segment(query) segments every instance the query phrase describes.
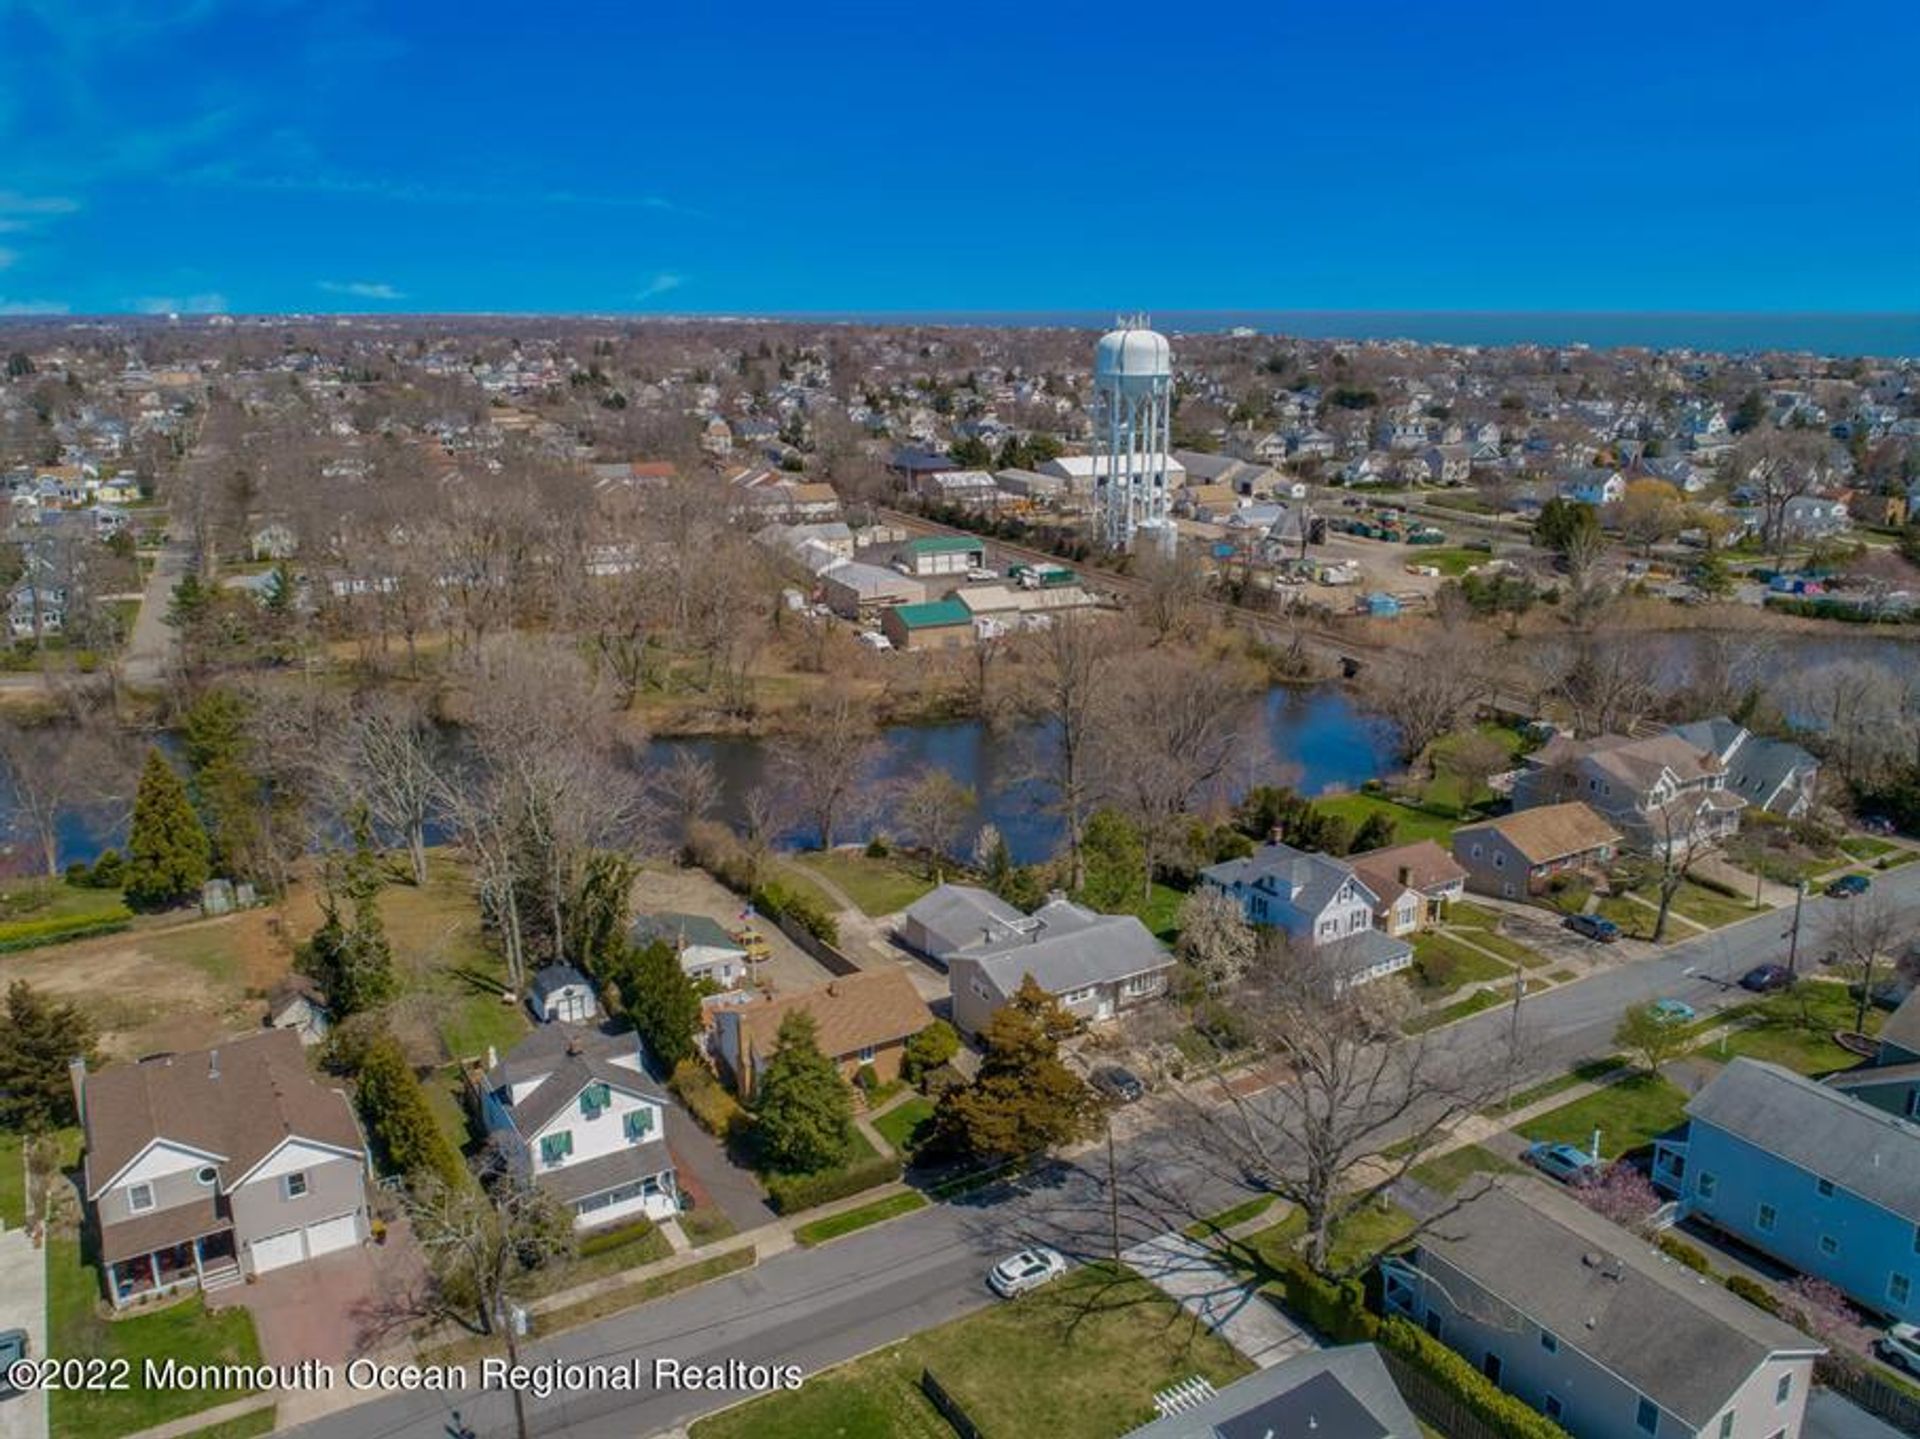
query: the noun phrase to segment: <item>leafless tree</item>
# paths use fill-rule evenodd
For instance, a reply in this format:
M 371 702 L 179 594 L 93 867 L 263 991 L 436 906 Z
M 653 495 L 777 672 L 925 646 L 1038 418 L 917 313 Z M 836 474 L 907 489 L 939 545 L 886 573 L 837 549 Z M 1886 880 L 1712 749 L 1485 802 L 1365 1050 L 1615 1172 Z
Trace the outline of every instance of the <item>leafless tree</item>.
M 1880 893 L 1872 892 L 1847 900 L 1829 934 L 1829 941 L 1838 959 L 1859 977 L 1855 1030 L 1863 1030 L 1876 982 L 1876 975 L 1882 959 L 1893 960 L 1906 948 L 1914 927 Z
M 656 788 L 662 800 L 662 808 L 676 842 L 684 842 L 692 825 L 708 817 L 719 802 L 721 791 L 719 776 L 712 762 L 689 748 L 676 751 L 673 759 L 656 777 Z
M 353 796 L 366 805 L 372 819 L 389 833 L 400 835 L 407 850 L 413 881 L 418 887 L 427 881 L 426 833 L 439 808 L 444 788 L 439 774 L 443 745 L 429 718 L 418 703 L 396 695 L 376 695 L 358 704 L 347 727 L 347 769 L 342 777 Z
M 782 785 L 816 833 L 822 849 L 832 849 L 841 826 L 859 803 L 878 744 L 871 712 L 846 693 L 830 693 L 814 697 L 798 712 L 791 730 L 777 739 L 772 746 L 772 762 Z
M 1663 941 L 1675 897 L 1687 882 L 1696 864 L 1719 849 L 1719 840 L 1711 821 L 1714 809 L 1706 795 L 1684 791 L 1655 810 L 1649 817 L 1654 845 L 1652 860 L 1655 870 L 1658 901 L 1655 923 L 1651 938 L 1656 943 Z
M 1784 551 L 1787 537 L 1786 514 L 1792 501 L 1827 486 L 1836 477 L 1838 455 L 1832 440 L 1821 431 L 1782 430 L 1764 427 L 1751 431 L 1740 440 L 1727 460 L 1727 471 L 1737 482 L 1751 489 L 1762 515 L 1762 540 L 1776 557 Z
M 1434 741 L 1462 727 L 1488 695 L 1489 675 L 1484 652 L 1484 638 L 1464 625 L 1438 627 L 1423 647 L 1376 660 L 1361 671 L 1362 686 L 1371 705 L 1398 728 L 1400 754 L 1410 760 L 1425 752 Z
M 1309 950 L 1274 941 L 1231 1001 L 1256 1045 L 1284 1058 L 1289 1074 L 1257 1095 L 1242 1094 L 1223 1077 L 1176 1091 L 1177 1128 L 1186 1141 L 1255 1185 L 1298 1206 L 1305 1218 L 1304 1258 L 1319 1273 L 1334 1271 L 1333 1236 L 1342 1223 L 1378 1201 L 1453 1122 L 1493 1099 L 1512 1075 L 1512 1039 L 1484 1048 L 1472 1057 L 1443 1053 L 1428 1035 L 1397 1037 L 1393 998 L 1384 986 L 1342 982 L 1340 944 Z M 1343 1266 L 1354 1273 L 1369 1266 L 1376 1255 L 1366 1254 Z
M 0 759 L 13 800 L 14 826 L 38 848 L 44 875 L 53 878 L 61 873 L 59 846 L 61 821 L 80 812 L 98 811 L 131 790 L 126 758 L 109 729 L 91 722 L 74 725 L 51 723 L 25 725 L 9 719 L 0 722 Z
M 1035 709 L 1047 728 L 1044 778 L 1065 824 L 1069 858 L 1070 887 L 1077 890 L 1085 885 L 1083 846 L 1085 823 L 1095 803 L 1099 782 L 1097 759 L 1116 663 L 1115 640 L 1101 631 L 1101 619 L 1065 614 L 1056 617 L 1037 645 L 1038 676 Z
M 915 843 L 927 853 L 930 876 L 939 883 L 979 805 L 974 791 L 937 766 L 924 766 L 902 792 L 895 812 Z
M 1240 901 L 1211 885 L 1203 885 L 1184 900 L 1179 911 L 1178 953 L 1205 981 L 1211 993 L 1232 989 L 1246 979 L 1257 958 L 1259 946 L 1258 934 L 1246 919 Z
M 1192 625 L 1205 594 L 1206 578 L 1193 555 L 1179 552 L 1170 555 L 1150 547 L 1137 557 L 1133 573 L 1140 582 L 1133 593 L 1131 610 L 1159 644 L 1188 631 Z
M 1558 687 L 1558 694 L 1571 711 L 1575 732 L 1583 736 L 1627 732 L 1654 708 L 1659 696 L 1659 651 L 1634 635 L 1594 634 L 1576 637 L 1572 661 Z

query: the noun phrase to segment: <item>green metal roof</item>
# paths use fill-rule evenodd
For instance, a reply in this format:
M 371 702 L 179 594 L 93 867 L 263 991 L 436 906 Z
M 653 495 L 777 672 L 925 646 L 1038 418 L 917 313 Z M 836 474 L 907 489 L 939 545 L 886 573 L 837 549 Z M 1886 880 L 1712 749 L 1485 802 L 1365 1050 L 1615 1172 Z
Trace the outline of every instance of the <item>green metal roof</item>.
M 899 606 L 892 611 L 906 628 L 911 629 L 970 624 L 972 617 L 967 607 L 956 600 L 944 600 Z
M 916 553 L 951 553 L 984 550 L 984 541 L 963 537 L 930 536 L 916 538 L 910 541 L 908 547 Z

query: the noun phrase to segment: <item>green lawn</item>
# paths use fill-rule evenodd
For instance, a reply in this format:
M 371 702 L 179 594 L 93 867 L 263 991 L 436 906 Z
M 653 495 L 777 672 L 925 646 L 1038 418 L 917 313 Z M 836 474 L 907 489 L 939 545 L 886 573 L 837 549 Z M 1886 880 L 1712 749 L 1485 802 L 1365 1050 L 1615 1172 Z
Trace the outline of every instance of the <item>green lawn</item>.
M 448 1059 L 457 1059 L 484 1056 L 490 1045 L 503 1056 L 526 1035 L 529 1025 L 521 1005 L 503 1003 L 497 993 L 467 992 L 451 997 L 439 1023 L 439 1035 Z
M 1542 967 L 1548 962 L 1545 957 L 1529 947 L 1507 936 L 1488 929 L 1477 929 L 1466 937 L 1474 944 L 1497 955 L 1513 964 L 1530 969 Z
M 64 881 L 41 878 L 9 882 L 0 888 L 0 923 L 41 920 L 103 917 L 125 908 L 122 891 L 70 885 Z
M 935 886 L 918 865 L 904 859 L 869 857 L 859 850 L 837 850 L 826 852 L 811 852 L 796 857 L 797 863 L 822 875 L 845 892 L 863 912 L 871 916 L 890 914 L 906 908 L 930 891 Z
M 1749 918 L 1758 912 L 1748 902 L 1731 898 L 1687 879 L 1675 893 L 1672 911 L 1707 928 L 1715 928 Z M 1646 896 L 1657 904 L 1657 894 Z
M 97 1271 L 83 1260 L 78 1239 L 55 1235 L 46 1244 L 48 1295 L 49 1355 L 128 1359 L 135 1377 L 126 1391 L 78 1394 L 55 1390 L 49 1395 L 51 1431 L 65 1439 L 112 1439 L 224 1404 L 254 1391 L 230 1389 L 149 1390 L 139 1382 L 145 1361 L 174 1359 L 182 1364 L 225 1363 L 258 1364 L 261 1356 L 250 1313 L 239 1306 L 211 1315 L 197 1295 L 151 1312 L 111 1321 L 98 1318 L 99 1287 Z
M 539 1271 L 529 1291 L 535 1294 L 552 1294 L 668 1258 L 673 1251 L 667 1236 L 658 1227 L 648 1224 L 612 1246 Z
M 193 1431 L 186 1439 L 251 1439 L 275 1431 L 277 1410 L 275 1406 L 269 1405 L 238 1418 Z
M 1685 1094 L 1662 1077 L 1638 1074 L 1544 1114 L 1520 1127 L 1521 1135 L 1531 1141 L 1565 1142 L 1587 1149 L 1596 1128 L 1601 1132 L 1601 1156 L 1609 1160 L 1650 1143 L 1653 1138 L 1675 1127 L 1684 1118 Z
M 700 1248 L 738 1233 L 737 1227 L 717 1205 L 709 1203 L 683 1210 L 677 1220 L 683 1233 L 694 1248 Z
M 1151 1286 L 1128 1272 L 1097 1264 L 1078 1270 L 1047 1288 L 924 1333 L 913 1339 L 812 1377 L 797 1391 L 772 1395 L 698 1422 L 690 1432 L 697 1439 L 950 1439 L 952 1431 L 918 1390 L 920 1374 L 927 1368 L 986 1436 L 1045 1434 L 1051 1439 L 1110 1439 L 1153 1418 L 1152 1395 L 1182 1379 L 1199 1375 L 1219 1387 L 1249 1372 L 1249 1365 Z
M 908 1156 L 920 1141 L 919 1129 L 934 1115 L 934 1104 L 922 1097 L 916 1096 L 901 1103 L 875 1119 L 872 1124 L 902 1156 Z
M 1401 1026 L 1408 1035 L 1416 1035 L 1507 1003 L 1509 996 L 1503 993 L 1486 990 L 1479 990 L 1452 1004 L 1414 1017 Z
M 1885 839 L 1868 835 L 1850 835 L 1840 841 L 1839 847 L 1851 858 L 1864 861 L 1875 859 L 1897 848 L 1893 843 Z
M 1443 1154 L 1419 1164 L 1408 1175 L 1417 1182 L 1440 1193 L 1451 1195 L 1473 1176 L 1517 1172 L 1518 1167 L 1503 1157 L 1479 1145 L 1470 1145 Z
M 1854 1029 L 1857 1007 L 1845 984 L 1818 980 L 1803 980 L 1792 992 L 1772 994 L 1743 1008 L 1740 1028 L 1702 1052 L 1711 1057 L 1745 1056 L 1778 1064 L 1805 1074 L 1820 1075 L 1857 1065 L 1860 1058 L 1833 1042 L 1833 1032 Z M 1885 1016 L 1869 1005 L 1866 1024 L 1868 1032 L 1877 1031 Z
M 17 1228 L 24 1227 L 26 1214 L 26 1190 L 22 1136 L 9 1133 L 0 1135 L 0 1223 Z
M 1447 925 L 1464 928 L 1492 930 L 1498 926 L 1501 916 L 1498 912 L 1461 899 L 1446 906 L 1444 919 Z
M 1444 847 L 1460 820 L 1455 815 L 1435 813 L 1396 803 L 1375 795 L 1345 794 L 1313 800 L 1316 809 L 1348 820 L 1357 829 L 1371 814 L 1384 813 L 1396 823 L 1394 843 L 1405 843 L 1431 838 Z
M 1650 939 L 1656 918 L 1655 911 L 1624 895 L 1613 895 L 1600 900 L 1595 907 L 1595 912 L 1615 923 L 1627 938 Z M 1668 942 L 1688 932 L 1685 926 L 1674 925 L 1670 923 L 1667 936 Z
M 1417 553 L 1409 551 L 1407 563 L 1432 565 L 1440 570 L 1444 577 L 1458 577 L 1471 568 L 1488 563 L 1494 557 L 1483 551 L 1449 547 L 1420 548 Z
M 888 1196 L 875 1202 L 800 1226 L 794 1230 L 794 1238 L 801 1245 L 811 1247 L 927 1207 L 929 1203 L 925 1196 L 915 1190 Z
M 1270 1194 L 1259 1194 L 1220 1212 L 1205 1217 L 1185 1227 L 1183 1234 L 1190 1239 L 1205 1240 L 1265 1214 L 1276 1203 L 1277 1196 Z
M 1148 930 L 1164 943 L 1172 943 L 1178 933 L 1178 913 L 1188 894 L 1155 881 L 1147 902 L 1138 915 Z
M 1408 976 L 1419 999 L 1428 1000 L 1452 993 L 1468 984 L 1499 979 L 1512 974 L 1510 966 L 1466 944 L 1438 932 L 1423 932 L 1412 939 L 1416 963 Z
M 1623 1057 L 1614 1056 L 1583 1062 L 1566 1072 L 1517 1092 L 1505 1101 L 1489 1106 L 1480 1111 L 1484 1116 L 1496 1118 L 1516 1112 L 1580 1084 L 1595 1082 L 1622 1068 L 1627 1062 Z
M 1335 1228 L 1328 1261 L 1336 1268 L 1346 1268 L 1390 1248 L 1414 1231 L 1417 1222 L 1411 1214 L 1391 1203 L 1365 1206 Z M 1278 1223 L 1239 1242 L 1271 1267 L 1278 1267 L 1284 1257 L 1296 1251 L 1307 1227 L 1304 1212 L 1296 1208 Z

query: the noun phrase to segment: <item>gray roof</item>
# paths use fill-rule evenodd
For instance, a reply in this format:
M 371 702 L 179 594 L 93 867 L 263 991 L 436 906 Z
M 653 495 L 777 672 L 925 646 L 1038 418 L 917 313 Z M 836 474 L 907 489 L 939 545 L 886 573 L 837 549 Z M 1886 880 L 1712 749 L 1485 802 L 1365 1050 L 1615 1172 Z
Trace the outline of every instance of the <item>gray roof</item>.
M 1417 1242 L 1423 1269 L 1434 1255 L 1535 1324 L 1600 1364 L 1697 1430 L 1705 1427 L 1760 1364 L 1776 1353 L 1814 1354 L 1822 1348 L 1814 1340 L 1686 1268 L 1544 1182 L 1526 1176 L 1501 1179 L 1435 1222 Z
M 641 1143 L 628 1145 L 593 1159 L 540 1171 L 536 1177 L 537 1186 L 565 1204 L 620 1186 L 634 1183 L 673 1167 L 670 1150 L 663 1136 L 657 1135 Z
M 584 987 L 591 991 L 591 986 L 585 975 L 575 967 L 565 964 L 550 964 L 536 971 L 530 983 L 531 992 L 536 1000 L 543 1000 L 554 992 L 570 987 Z
M 730 950 L 743 955 L 747 952 L 719 922 L 705 915 L 674 912 L 662 912 L 654 915 L 642 915 L 635 918 L 630 930 L 631 937 L 641 945 L 657 938 L 677 949 L 692 945 Z
M 1877 1036 L 1883 1046 L 1891 1045 L 1920 1057 L 1920 985 L 1916 987 L 1887 1019 Z
M 1262 847 L 1249 857 L 1226 861 L 1206 868 L 1203 873 L 1207 879 L 1228 889 L 1237 886 L 1270 888 L 1302 912 L 1315 915 L 1326 908 L 1342 885 L 1352 880 L 1373 902 L 1379 899 L 1344 861 L 1322 854 L 1302 851 L 1286 844 L 1274 843 Z
M 589 1084 L 600 1083 L 646 1098 L 664 1106 L 666 1102 L 641 1072 L 596 1056 L 568 1054 L 562 1057 L 543 1083 L 520 1101 L 506 1108 L 522 1138 L 529 1138 L 570 1105 Z
M 1011 995 L 1029 974 L 1050 994 L 1060 994 L 1173 966 L 1173 957 L 1134 915 L 1101 915 L 1060 898 L 1040 907 L 1024 922 L 1031 928 L 991 947 L 955 956 L 956 960 L 974 961 L 1002 994 Z
M 1808 751 L 1789 742 L 1753 734 L 1728 717 L 1718 716 L 1672 727 L 1670 732 L 1689 744 L 1722 760 L 1726 767 L 1726 788 L 1750 801 L 1764 805 L 1794 773 L 1814 769 L 1818 763 Z
M 919 925 L 928 937 L 928 952 L 941 961 L 956 953 L 983 947 L 983 935 L 990 930 L 1003 937 L 1025 918 L 1020 911 L 990 891 L 974 886 L 944 883 L 906 909 L 906 919 Z
M 1316 948 L 1315 955 L 1343 976 L 1363 972 L 1382 962 L 1410 961 L 1413 952 L 1410 943 L 1378 929 L 1368 929 L 1345 936 Z
M 640 1052 L 636 1032 L 612 1019 L 594 1023 L 559 1022 L 539 1026 L 490 1068 L 483 1079 L 489 1090 L 525 1081 L 552 1072 L 571 1049 L 608 1061 L 621 1057 L 635 1058 Z
M 1264 1439 L 1270 1435 L 1291 1439 L 1421 1439 L 1419 1424 L 1395 1386 L 1377 1350 L 1370 1343 L 1299 1354 L 1232 1383 L 1210 1398 L 1131 1431 L 1124 1439 Z
M 1687 1104 L 1687 1113 L 1693 1121 L 1709 1124 L 1901 1217 L 1920 1224 L 1920 1127 L 1777 1065 L 1736 1057 Z

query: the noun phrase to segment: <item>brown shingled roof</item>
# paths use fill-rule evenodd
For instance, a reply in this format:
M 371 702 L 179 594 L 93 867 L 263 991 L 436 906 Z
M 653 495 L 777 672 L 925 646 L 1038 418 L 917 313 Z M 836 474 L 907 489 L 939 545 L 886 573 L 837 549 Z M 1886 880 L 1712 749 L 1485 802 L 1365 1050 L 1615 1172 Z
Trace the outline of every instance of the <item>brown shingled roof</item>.
M 272 1029 L 230 1040 L 217 1047 L 104 1069 L 87 1077 L 84 1089 L 87 1170 L 93 1198 L 156 1138 L 220 1157 L 223 1185 L 234 1184 L 290 1135 L 359 1153 L 363 1144 L 344 1092 L 320 1085 L 309 1071 L 299 1036 L 291 1029 Z
M 1533 865 L 1607 846 L 1616 845 L 1622 836 L 1588 805 L 1577 801 L 1527 809 L 1454 831 L 1456 846 L 1462 836 L 1477 830 L 1491 830 L 1500 834 Z
M 1428 839 L 1349 856 L 1350 865 L 1366 884 L 1383 898 L 1402 887 L 1400 876 L 1402 870 L 1409 871 L 1405 886 L 1421 891 L 1465 881 L 1466 872 L 1445 849 L 1432 840 Z
M 828 984 L 738 1011 L 743 1053 L 769 1055 L 775 1047 L 780 1024 L 787 1014 L 799 1009 L 815 1019 L 820 1050 L 831 1058 L 843 1058 L 865 1049 L 901 1041 L 929 1025 L 933 1016 L 906 974 L 897 968 L 881 968 L 831 980 Z

